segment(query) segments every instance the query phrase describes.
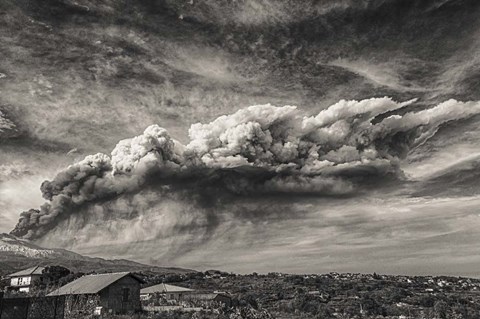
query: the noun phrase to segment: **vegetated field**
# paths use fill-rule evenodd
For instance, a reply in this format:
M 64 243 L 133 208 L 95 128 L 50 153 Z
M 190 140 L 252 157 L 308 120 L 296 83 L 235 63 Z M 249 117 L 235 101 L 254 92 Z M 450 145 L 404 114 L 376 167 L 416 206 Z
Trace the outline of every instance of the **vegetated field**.
M 318 275 L 292 275 L 279 273 L 240 275 L 216 271 L 175 273 L 155 272 L 138 269 L 137 274 L 145 280 L 144 287 L 163 282 L 194 289 L 198 291 L 213 291 L 230 293 L 233 299 L 232 308 L 225 307 L 220 304 L 200 312 L 184 312 L 180 311 L 157 313 L 146 313 L 120 317 L 126 319 L 132 318 L 141 319 L 173 318 L 180 319 L 292 319 L 364 318 L 376 318 L 473 319 L 480 318 L 480 279 L 455 277 L 411 276 L 400 276 L 369 274 L 342 274 L 334 273 Z M 73 279 L 78 274 L 72 274 L 69 278 Z
M 274 273 L 266 275 L 236 275 L 218 272 L 213 277 L 211 271 L 205 274 L 199 273 L 186 277 L 176 284 L 196 289 L 207 289 L 231 292 L 241 304 L 249 304 L 258 309 L 265 309 L 275 318 L 374 318 L 383 317 L 398 318 L 402 316 L 409 318 L 480 318 L 480 280 L 468 278 L 420 276 L 396 276 L 361 274 L 341 274 L 333 273 L 321 275 L 290 275 Z

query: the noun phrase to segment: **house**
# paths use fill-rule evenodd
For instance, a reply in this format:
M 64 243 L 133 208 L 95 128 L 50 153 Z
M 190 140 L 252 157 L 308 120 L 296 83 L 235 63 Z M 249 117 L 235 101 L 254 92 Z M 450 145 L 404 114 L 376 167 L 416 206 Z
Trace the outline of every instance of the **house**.
M 34 285 L 44 282 L 45 278 L 44 273 L 45 267 L 36 266 L 34 267 L 19 271 L 15 273 L 11 274 L 6 277 L 10 279 L 10 287 L 7 289 L 13 290 L 17 290 L 21 292 L 29 292 Z
M 47 295 L 48 296 L 85 296 L 98 297 L 99 303 L 104 311 L 115 314 L 122 314 L 135 312 L 141 310 L 140 295 L 140 285 L 144 281 L 129 272 L 121 272 L 119 273 L 111 273 L 88 275 L 81 277 L 63 286 Z
M 161 283 L 157 285 L 152 286 L 141 289 L 140 294 L 142 300 L 149 300 L 152 295 L 159 294 L 164 295 L 166 299 L 177 300 L 183 299 L 184 296 L 196 292 L 192 289 L 186 288 L 178 286 Z
M 157 285 L 152 286 L 141 289 L 141 300 L 152 302 L 159 297 L 163 297 L 164 300 L 160 303 L 165 302 L 169 305 L 190 305 L 187 307 L 209 307 L 216 304 L 222 304 L 228 307 L 232 306 L 232 298 L 228 293 L 216 291 L 214 292 L 203 292 L 192 289 L 162 283 Z M 157 298 L 151 298 L 156 296 Z

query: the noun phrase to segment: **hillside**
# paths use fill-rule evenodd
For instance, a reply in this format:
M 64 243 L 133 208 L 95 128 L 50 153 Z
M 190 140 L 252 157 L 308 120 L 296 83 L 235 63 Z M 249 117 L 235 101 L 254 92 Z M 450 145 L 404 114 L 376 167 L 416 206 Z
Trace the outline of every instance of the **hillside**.
M 142 264 L 127 260 L 122 259 L 110 260 L 99 258 L 94 258 L 81 255 L 67 250 L 59 249 L 46 249 L 11 235 L 5 234 L 0 234 L 0 276 L 36 265 L 60 265 L 66 267 L 75 272 L 82 272 L 87 273 L 95 271 L 109 272 L 112 271 L 129 271 L 157 273 L 184 273 L 193 272 L 193 270 L 170 267 L 160 267 Z

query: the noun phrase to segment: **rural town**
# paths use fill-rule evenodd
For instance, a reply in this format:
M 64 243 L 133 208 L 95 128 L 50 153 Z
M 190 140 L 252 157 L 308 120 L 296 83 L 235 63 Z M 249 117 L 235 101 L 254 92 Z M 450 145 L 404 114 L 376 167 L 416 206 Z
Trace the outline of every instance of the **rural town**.
M 246 318 L 385 318 L 477 318 L 480 313 L 480 280 L 468 278 L 417 276 L 392 276 L 373 274 L 344 274 L 332 273 L 321 275 L 292 275 L 279 273 L 240 275 L 218 271 L 162 273 L 144 271 L 136 273 L 130 272 L 95 273 L 91 274 L 73 273 L 61 266 L 35 266 L 3 277 L 3 298 L 1 304 L 0 319 L 17 319 L 144 318 L 233 318 L 237 319 Z

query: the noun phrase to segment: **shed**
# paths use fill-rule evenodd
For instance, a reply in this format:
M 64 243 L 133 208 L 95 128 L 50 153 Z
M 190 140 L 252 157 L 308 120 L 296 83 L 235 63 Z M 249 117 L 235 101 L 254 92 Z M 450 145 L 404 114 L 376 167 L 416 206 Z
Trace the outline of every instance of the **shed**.
M 168 299 L 173 299 L 177 300 L 188 294 L 194 293 L 195 290 L 183 287 L 172 285 L 162 283 L 152 286 L 141 289 L 140 294 L 142 299 L 148 299 L 152 295 L 156 294 L 160 294 L 164 295 Z
M 100 300 L 100 306 L 112 313 L 121 314 L 135 312 L 141 310 L 140 297 L 140 285 L 144 281 L 129 272 L 121 272 L 119 273 L 112 273 L 89 275 L 84 276 L 73 281 L 48 294 L 47 296 L 76 296 L 83 295 L 98 296 Z

